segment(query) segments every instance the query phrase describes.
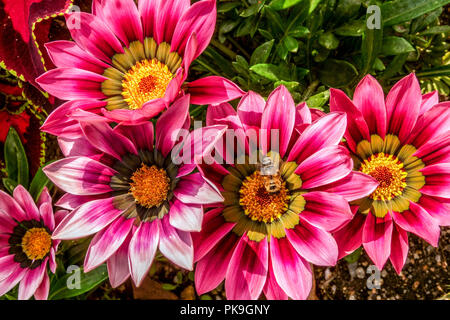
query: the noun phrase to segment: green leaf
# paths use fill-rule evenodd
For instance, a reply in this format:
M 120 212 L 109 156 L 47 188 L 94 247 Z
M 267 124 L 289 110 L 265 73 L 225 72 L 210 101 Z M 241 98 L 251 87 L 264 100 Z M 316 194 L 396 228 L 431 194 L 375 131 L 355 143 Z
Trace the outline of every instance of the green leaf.
M 205 294 L 201 296 L 200 295 L 200 300 L 213 300 L 211 296 L 206 294 Z
M 330 96 L 330 94 L 328 90 L 315 95 L 310 97 L 306 102 L 309 108 L 321 109 L 328 101 Z
M 311 33 L 309 29 L 307 27 L 299 25 L 296 25 L 298 26 L 294 26 L 289 32 L 289 35 L 296 38 L 304 38 L 308 37 Z
M 269 57 L 274 43 L 274 39 L 264 43 L 257 48 L 256 48 L 251 57 L 250 61 L 250 65 L 254 65 L 258 64 L 265 63 Z
M 256 3 L 245 9 L 241 12 L 240 16 L 243 17 L 249 17 L 256 14 L 260 9 L 263 6 L 260 4 Z
M 18 186 L 17 182 L 9 178 L 3 178 L 2 181 L 5 188 L 10 194 L 13 194 L 14 189 Z
M 423 31 L 418 34 L 423 35 L 431 35 L 443 33 L 447 34 L 450 33 L 450 26 L 448 25 L 443 25 L 441 26 L 435 26 Z
M 321 34 L 319 38 L 319 44 L 325 48 L 329 50 L 333 50 L 337 48 L 339 45 L 339 41 L 334 34 L 330 32 L 326 32 L 326 33 Z
M 272 81 L 277 81 L 281 80 L 280 77 L 280 71 L 278 66 L 271 64 L 267 64 L 263 63 L 265 64 L 257 64 L 250 67 L 250 70 L 261 76 L 262 76 Z
M 322 64 L 319 72 L 319 76 L 322 82 L 329 87 L 333 87 L 337 88 L 346 86 L 352 83 L 353 80 L 358 76 L 358 72 L 356 68 L 350 63 L 344 60 L 328 59 Z
M 291 7 L 303 1 L 304 0 L 273 0 L 270 4 L 269 6 L 275 10 L 283 10 Z
M 391 36 L 392 37 L 388 37 L 384 38 L 383 43 L 382 50 L 382 54 L 387 56 L 392 55 L 397 55 L 404 54 L 406 53 L 415 51 L 415 48 L 405 39 L 401 37 Z
M 341 26 L 336 29 L 335 28 L 335 33 L 340 36 L 345 36 L 358 37 L 363 35 L 365 28 L 366 22 L 362 20 L 355 20 Z
M 361 74 L 364 75 L 370 72 L 374 63 L 380 52 L 382 48 L 383 38 L 383 26 L 379 29 L 370 29 L 366 26 L 365 30 L 363 34 L 362 45 L 361 49 L 362 59 L 362 69 Z
M 297 40 L 294 38 L 290 36 L 288 36 L 284 39 L 283 44 L 288 51 L 293 53 L 297 52 L 299 44 Z
M 450 2 L 449 0 L 413 0 L 415 1 L 407 0 L 397 0 L 395 1 L 390 1 L 382 4 L 381 9 L 383 23 L 385 26 L 389 26 L 409 21 L 437 8 L 444 6 Z
M 361 255 L 362 251 L 362 247 L 359 248 L 350 254 L 348 255 L 344 258 L 349 264 L 354 263 L 358 261 Z
M 42 170 L 42 168 L 39 168 L 30 185 L 29 191 L 34 200 L 37 202 L 45 186 L 49 189 L 52 184 L 50 180 L 47 177 Z M 45 166 L 51 163 L 52 162 L 48 162 Z
M 49 295 L 49 300 L 54 300 L 65 299 L 78 296 L 91 290 L 98 286 L 108 278 L 108 274 L 106 265 L 104 264 L 97 268 L 87 273 L 82 272 L 84 271 L 80 267 L 80 278 L 79 289 L 75 288 L 69 289 L 68 285 L 68 281 L 73 277 L 76 271 L 69 273 L 58 279 L 56 283 L 51 288 Z
M 177 285 L 168 283 L 164 283 L 161 285 L 164 290 L 171 291 L 177 288 Z
M 19 136 L 14 128 L 10 126 L 10 129 L 4 145 L 4 152 L 6 167 L 7 174 L 9 179 L 13 180 L 27 188 L 29 184 L 29 169 L 28 162 L 25 151 Z
M 231 2 L 221 3 L 218 8 L 218 13 L 225 13 L 232 10 L 233 9 L 241 5 L 242 3 L 238 1 L 234 2 Z

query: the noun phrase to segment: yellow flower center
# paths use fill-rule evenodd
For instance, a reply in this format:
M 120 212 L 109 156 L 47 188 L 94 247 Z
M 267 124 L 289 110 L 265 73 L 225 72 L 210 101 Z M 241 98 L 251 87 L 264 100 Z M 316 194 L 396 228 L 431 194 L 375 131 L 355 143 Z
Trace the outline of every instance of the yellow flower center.
M 406 186 L 406 179 L 407 173 L 403 168 L 403 164 L 396 156 L 380 153 L 373 155 L 364 161 L 361 166 L 360 171 L 373 177 L 379 182 L 379 187 L 369 196 L 374 200 L 391 200 L 395 197 L 400 195 Z
M 162 63 L 154 57 L 153 59 L 140 61 L 135 65 L 126 73 L 122 82 L 122 86 L 123 90 L 122 95 L 124 99 L 128 104 L 130 109 L 140 109 L 143 105 L 145 103 L 151 100 L 164 97 L 168 83 L 172 80 L 173 75 L 166 65 Z
M 271 222 L 279 218 L 287 211 L 290 197 L 284 181 L 282 181 L 280 177 L 275 177 L 278 181 L 267 182 L 272 177 L 261 175 L 259 171 L 256 171 L 246 178 L 239 191 L 240 193 L 240 198 L 239 203 L 248 217 L 255 221 L 264 222 Z M 277 184 L 277 192 L 270 192 L 267 187 L 273 183 Z
M 141 168 L 136 171 L 131 177 L 132 181 L 130 191 L 137 202 L 141 205 L 148 208 L 161 205 L 167 198 L 170 187 L 170 180 L 165 170 L 163 169 L 158 169 L 154 164 L 150 167 L 144 164 L 143 164 Z
M 28 230 L 25 234 L 22 239 L 22 246 L 23 252 L 27 255 L 28 259 L 33 260 L 38 260 L 42 259 L 49 253 L 52 243 L 51 239 L 51 235 L 49 234 L 45 228 L 33 228 Z

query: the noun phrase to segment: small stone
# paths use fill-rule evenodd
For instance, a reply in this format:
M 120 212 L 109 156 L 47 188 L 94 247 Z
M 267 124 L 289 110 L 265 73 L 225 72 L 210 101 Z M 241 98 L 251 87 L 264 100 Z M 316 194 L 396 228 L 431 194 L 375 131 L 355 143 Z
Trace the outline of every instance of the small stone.
M 351 278 L 353 280 L 354 276 L 355 278 L 356 273 L 355 271 L 357 266 L 357 262 L 353 263 L 348 264 L 348 267 Z
M 325 279 L 325 280 L 329 280 L 332 276 L 332 274 L 330 270 L 330 268 L 326 268 L 324 273 Z
M 388 273 L 385 269 L 381 271 L 381 275 L 382 277 L 386 277 L 388 274 Z
M 420 283 L 419 281 L 415 281 L 413 285 L 413 289 L 415 290 L 419 287 Z
M 439 254 L 435 256 L 435 259 L 438 264 L 442 263 L 441 262 L 441 257 Z
M 363 268 L 362 267 L 358 267 L 355 271 L 356 276 L 361 279 L 363 279 L 365 277 L 365 273 Z
M 191 285 L 187 287 L 181 292 L 181 296 L 180 294 L 182 300 L 195 300 L 195 291 L 193 286 Z
M 356 300 L 355 294 L 354 296 L 353 294 L 349 296 L 349 300 Z

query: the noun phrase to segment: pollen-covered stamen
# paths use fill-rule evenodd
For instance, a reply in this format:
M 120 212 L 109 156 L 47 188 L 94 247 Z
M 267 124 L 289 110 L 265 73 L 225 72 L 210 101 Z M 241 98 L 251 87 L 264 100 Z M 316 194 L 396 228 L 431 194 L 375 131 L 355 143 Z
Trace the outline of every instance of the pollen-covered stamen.
M 161 205 L 167 198 L 170 187 L 170 180 L 165 170 L 157 168 L 155 165 L 149 166 L 143 164 L 142 167 L 135 171 L 131 178 L 132 181 L 130 191 L 137 203 L 144 207 L 150 208 L 152 207 Z
M 361 166 L 360 171 L 373 177 L 379 182 L 379 186 L 369 197 L 375 200 L 391 200 L 395 197 L 400 195 L 406 186 L 406 182 L 407 173 L 403 168 L 403 163 L 395 156 L 382 153 L 377 154 L 372 156 L 364 161 Z
M 122 95 L 124 99 L 127 103 L 130 109 L 140 109 L 143 105 L 145 103 L 151 100 L 164 97 L 168 85 L 172 79 L 173 75 L 166 65 L 162 63 L 154 57 L 153 59 L 140 61 L 127 72 L 122 82 L 122 86 L 123 90 Z
M 51 236 L 45 228 L 33 228 L 28 230 L 25 234 L 22 239 L 22 243 L 21 244 L 23 252 L 25 253 L 29 260 L 39 260 L 44 258 L 49 252 L 51 248 L 52 243 Z
M 240 193 L 240 198 L 239 202 L 248 217 L 255 221 L 264 222 L 272 222 L 282 216 L 287 211 L 290 197 L 284 181 L 281 182 L 278 192 L 274 193 L 271 193 L 266 190 L 266 181 L 259 171 L 255 171 L 252 175 L 248 176 L 243 182 L 239 191 Z

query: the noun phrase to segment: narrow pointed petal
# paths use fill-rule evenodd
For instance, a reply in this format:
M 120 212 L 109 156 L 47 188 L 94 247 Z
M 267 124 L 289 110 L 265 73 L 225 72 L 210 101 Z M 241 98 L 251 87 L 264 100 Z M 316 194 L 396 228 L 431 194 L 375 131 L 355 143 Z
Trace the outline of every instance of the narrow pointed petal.
M 40 207 L 39 210 L 40 214 L 39 215 L 39 219 L 37 220 L 43 220 L 45 226 L 49 228 L 51 230 L 53 230 L 55 226 L 55 221 L 53 213 L 53 208 L 52 204 L 47 203 L 43 203 Z
M 107 197 L 109 195 L 92 195 L 82 196 L 74 195 L 69 193 L 65 193 L 54 205 L 71 211 L 86 203 L 94 200 L 103 199 Z
M 441 198 L 428 196 L 423 194 L 419 201 L 419 205 L 423 208 L 437 221 L 440 226 L 450 226 L 450 199 Z
M 232 255 L 237 244 L 237 237 L 233 234 L 231 234 L 224 238 L 207 254 L 197 263 L 195 271 L 195 285 L 197 293 L 201 295 L 214 289 L 224 280 Z
M 378 218 L 370 212 L 368 212 L 365 222 L 362 239 L 364 249 L 380 271 L 385 264 L 391 253 L 391 244 L 393 228 L 393 223 L 389 213 L 383 218 Z
M 47 177 L 60 188 L 65 191 L 77 195 L 91 195 L 100 194 L 112 191 L 110 185 L 111 177 L 117 173 L 116 171 L 101 163 L 86 157 L 69 157 L 52 163 L 46 166 L 43 170 Z
M 169 43 L 173 43 L 174 32 L 177 24 L 180 20 L 183 14 L 189 10 L 190 6 L 190 0 L 168 1 L 160 0 L 155 2 L 154 27 L 154 36 L 157 43 L 165 42 Z
M 450 131 L 448 131 L 440 136 L 432 140 L 425 143 L 415 152 L 413 156 L 420 158 L 425 164 L 430 165 L 441 163 L 450 163 Z
M 288 157 L 288 161 L 294 161 L 300 163 L 310 156 L 317 152 L 319 150 L 329 146 L 336 146 L 341 141 L 345 131 L 347 123 L 345 114 L 333 112 L 323 117 L 318 119 L 304 130 L 293 147 Z
M 34 201 L 34 200 L 29 193 L 22 185 L 18 185 L 14 190 L 13 194 L 14 198 L 21 207 L 26 214 L 29 219 L 38 220 L 39 222 L 40 218 L 39 211 Z
M 353 162 L 347 149 L 341 146 L 329 146 L 318 151 L 306 159 L 299 165 L 295 171 L 301 178 L 302 182 L 302 188 L 309 189 L 318 187 L 335 182 L 349 175 L 353 168 Z
M 1 281 L 0 282 L 0 296 L 2 296 L 13 288 L 22 280 L 26 273 L 27 273 L 28 269 L 23 269 L 19 267 L 14 271 L 12 273 L 9 277 Z
M 406 261 L 407 256 L 409 248 L 408 241 L 408 233 L 398 226 L 399 225 L 394 224 L 392 236 L 391 251 L 390 260 L 394 268 L 399 275 Z
M 450 198 L 450 163 L 440 163 L 438 164 L 430 165 L 420 170 L 425 177 L 426 182 L 424 187 L 422 187 L 419 191 L 428 195 L 433 196 L 446 198 Z
M 185 269 L 189 270 L 193 270 L 193 256 L 194 256 L 192 240 L 191 236 L 189 232 L 178 230 L 170 225 L 169 221 L 169 217 L 165 216 L 161 221 L 160 242 L 159 248 L 162 254 L 172 262 L 178 266 Z
M 36 81 L 40 86 L 43 89 L 52 95 L 63 100 L 88 99 L 104 99 L 106 97 L 101 90 L 101 83 L 107 79 L 106 77 L 89 71 L 73 68 L 57 68 L 49 71 L 37 78 Z
M 278 284 L 274 274 L 271 258 L 269 256 L 269 268 L 266 283 L 263 289 L 264 294 L 268 300 L 288 300 L 288 296 Z
M 84 272 L 88 272 L 96 268 L 110 258 L 120 247 L 127 237 L 134 223 L 135 219 L 128 219 L 123 217 L 119 217 L 109 226 L 95 235 L 90 244 L 85 257 L 84 266 Z
M 49 277 L 47 273 L 44 273 L 44 276 L 42 281 L 40 285 L 36 290 L 34 294 L 35 299 L 38 300 L 47 300 L 49 292 L 50 286 L 50 281 Z
M 236 84 L 229 80 L 225 78 L 217 76 L 211 76 L 195 80 L 187 84 L 188 91 L 191 95 L 191 103 L 193 104 L 202 105 L 217 104 L 224 103 L 241 97 L 246 93 L 239 88 Z
M 314 190 L 337 194 L 343 196 L 348 202 L 360 199 L 369 195 L 377 189 L 379 183 L 375 179 L 368 175 L 364 174 L 360 172 L 353 171 L 341 180 L 325 185 L 319 187 Z
M 2 210 L 9 216 L 19 221 L 21 221 L 27 219 L 27 215 L 26 214 L 16 200 L 8 194 L 1 190 L 0 191 L 0 210 Z
M 401 142 L 405 142 L 415 125 L 420 112 L 422 97 L 419 83 L 415 75 L 412 73 L 402 79 L 393 86 L 386 98 L 386 102 L 388 125 L 388 132 L 398 135 Z
M 128 260 L 132 279 L 137 286 L 140 286 L 147 274 L 153 261 L 160 239 L 160 235 L 162 232 L 159 220 L 157 219 L 152 222 L 143 222 L 141 223 L 130 241 Z
M 233 253 L 227 270 L 225 282 L 225 287 L 227 299 L 232 300 L 256 300 L 260 296 L 266 281 L 268 269 L 268 263 L 269 251 L 267 239 L 265 238 L 259 242 L 249 240 L 245 234 L 239 241 Z
M 74 240 L 94 234 L 107 226 L 115 220 L 123 212 L 114 207 L 113 200 L 112 198 L 96 200 L 87 203 L 79 207 L 64 218 L 64 219 L 55 229 L 52 236 L 53 239 L 64 240 Z
M 383 140 L 385 136 L 387 127 L 387 120 L 386 109 L 383 90 L 380 84 L 371 75 L 367 75 L 359 83 L 355 90 L 353 98 L 353 102 L 355 105 L 361 112 L 367 124 L 370 134 L 378 134 Z
M 437 221 L 423 208 L 419 205 L 411 201 L 409 210 L 400 213 L 394 212 L 393 214 L 393 218 L 396 224 L 400 226 L 401 228 L 418 236 L 422 238 L 433 246 L 437 248 L 440 234 L 440 229 Z
M 264 98 L 260 95 L 252 91 L 250 91 L 241 98 L 237 108 L 237 112 L 242 123 L 245 129 L 253 129 L 257 130 L 260 128 L 261 124 L 262 115 L 266 105 Z
M 362 113 L 353 103 L 347 96 L 343 91 L 336 89 L 330 88 L 330 111 L 338 111 L 345 112 L 347 116 L 347 129 L 344 136 L 351 149 L 354 151 L 356 150 L 356 146 L 360 141 L 365 139 L 370 141 L 370 134 L 368 126 L 364 118 Z
M 37 289 L 40 285 L 44 277 L 44 273 L 46 273 L 46 269 L 48 257 L 40 266 L 34 269 L 28 270 L 28 271 L 20 282 L 18 294 L 18 300 L 27 300 L 31 298 Z
M 181 201 L 185 203 L 204 204 L 208 204 L 222 202 L 223 198 L 218 191 L 211 186 L 201 175 L 200 173 L 195 173 L 184 177 L 178 182 L 177 187 L 173 192 L 175 196 Z
M 153 124 L 150 122 L 146 122 L 138 125 L 124 125 L 122 124 L 115 127 L 114 130 L 115 131 L 130 140 L 137 150 L 141 150 L 142 149 L 151 151 L 153 150 L 154 138 L 154 133 Z
M 336 264 L 338 255 L 338 248 L 336 242 L 331 234 L 315 227 L 304 221 L 303 221 L 293 229 L 286 230 L 287 238 L 300 256 L 313 264 L 323 266 L 333 266 Z
M 425 113 L 429 110 L 435 105 L 439 103 L 439 95 L 438 91 L 434 91 L 423 95 L 422 97 L 422 101 L 420 109 L 420 115 L 424 114 Z
M 363 230 L 365 222 L 366 216 L 356 211 L 354 218 L 333 234 L 336 242 L 338 246 L 339 252 L 338 259 L 340 259 L 351 253 L 357 249 L 362 246 L 362 240 Z
M 169 216 L 170 220 L 170 224 L 174 227 L 180 230 L 190 232 L 199 232 L 201 229 L 203 217 L 203 209 L 201 205 L 191 204 L 185 204 L 178 200 L 175 200 L 170 209 Z
M 287 238 L 276 239 L 272 237 L 270 243 L 270 254 L 275 278 L 278 284 L 288 296 L 296 300 L 305 300 L 308 296 L 312 287 L 312 272 L 309 265 L 298 253 L 292 246 Z
M 343 197 L 335 194 L 315 191 L 303 194 L 306 203 L 304 211 L 299 213 L 300 219 L 304 220 L 316 227 L 326 231 L 334 231 L 353 218 L 353 216 L 348 203 Z
M 130 276 L 130 270 L 129 266 L 128 259 L 129 244 L 133 234 L 133 232 L 130 232 L 125 240 L 122 244 L 120 248 L 109 258 L 107 262 L 108 274 L 109 280 L 112 287 L 115 288 L 125 282 Z
M 279 150 L 281 157 L 284 157 L 290 142 L 295 123 L 295 115 L 296 113 L 295 104 L 291 95 L 285 86 L 281 85 L 270 94 L 267 101 L 267 105 L 263 113 L 261 121 L 261 129 L 267 129 L 267 139 L 261 138 L 261 146 L 263 150 Z M 273 141 L 270 139 L 271 135 L 271 130 L 276 130 L 279 132 L 278 141 Z M 276 149 L 272 147 L 276 145 Z

